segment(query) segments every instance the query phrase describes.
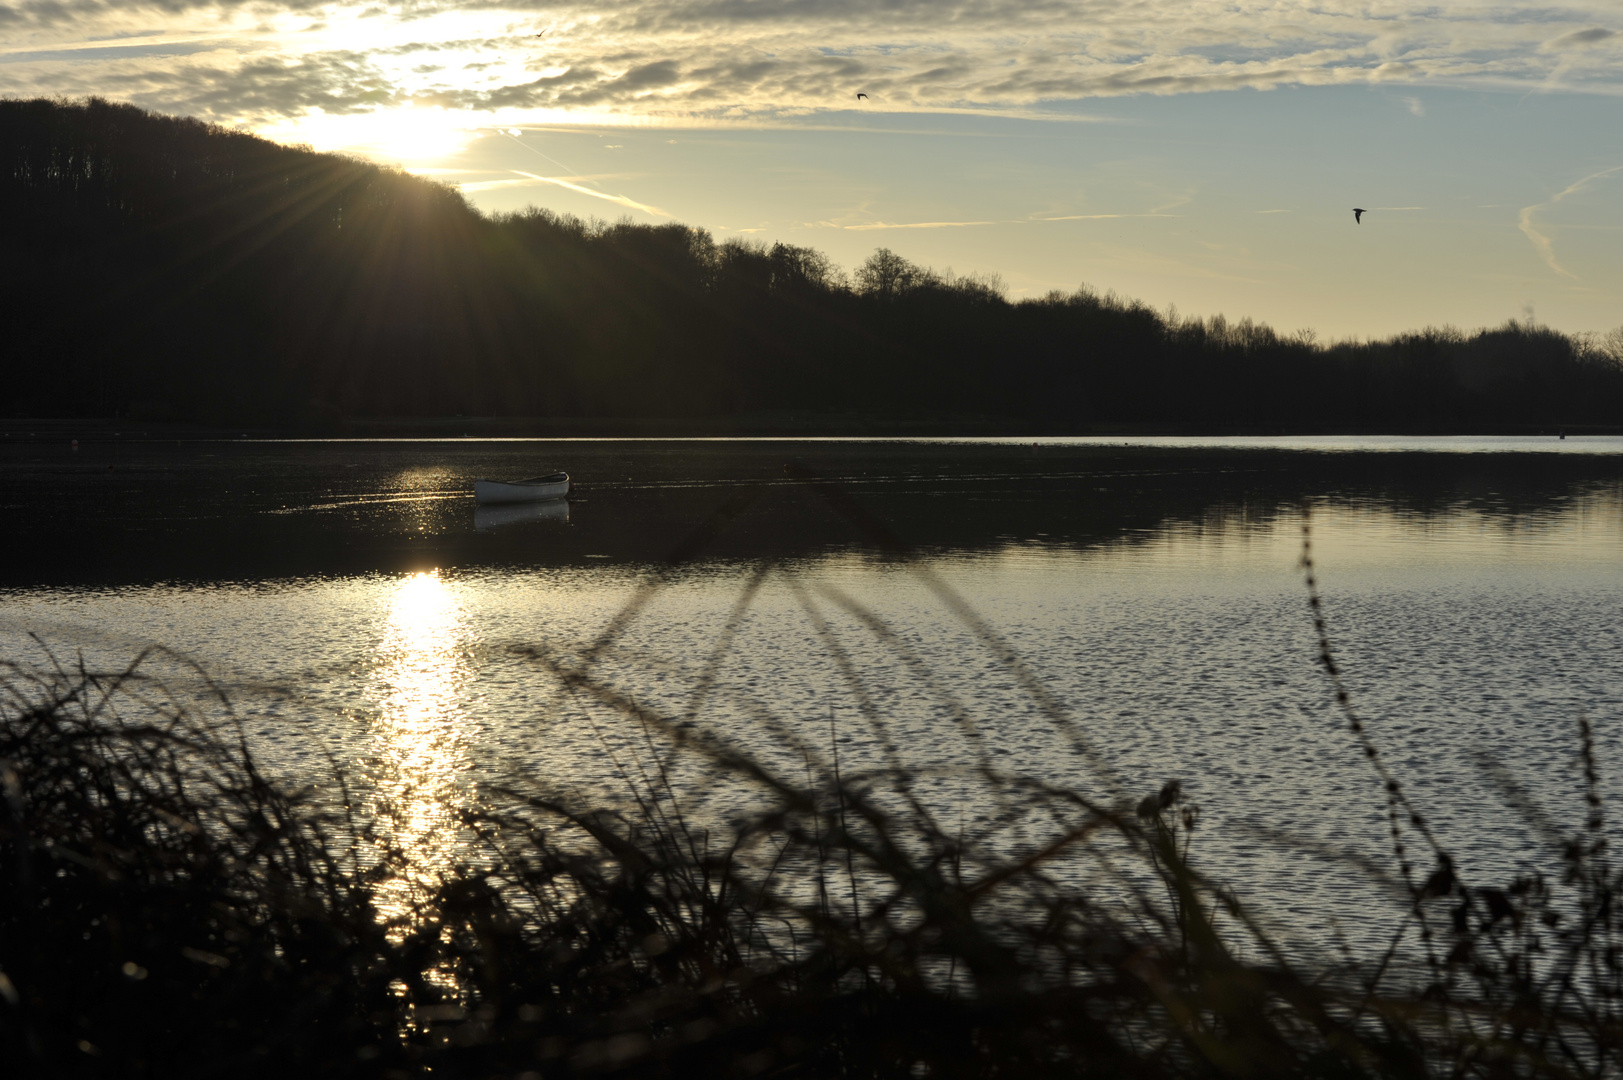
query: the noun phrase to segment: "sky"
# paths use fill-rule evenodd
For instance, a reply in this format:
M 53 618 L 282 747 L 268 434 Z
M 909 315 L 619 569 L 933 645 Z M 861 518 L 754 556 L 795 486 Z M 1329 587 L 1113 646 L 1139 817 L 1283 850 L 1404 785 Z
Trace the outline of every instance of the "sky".
M 862 0 L 411 0 L 395 3 L 288 0 L 5 0 L 0 3 L 0 96 L 99 96 L 402 166 L 459 188 L 490 213 L 536 205 L 579 216 L 699 225 L 721 240 L 814 246 L 851 271 L 880 246 L 935 269 L 1000 278 L 1012 300 L 1087 285 L 1190 315 L 1248 317 L 1328 342 L 1447 325 L 1468 329 L 1529 319 L 1573 333 L 1623 327 L 1623 1 L 1511 3 L 1488 0 Z

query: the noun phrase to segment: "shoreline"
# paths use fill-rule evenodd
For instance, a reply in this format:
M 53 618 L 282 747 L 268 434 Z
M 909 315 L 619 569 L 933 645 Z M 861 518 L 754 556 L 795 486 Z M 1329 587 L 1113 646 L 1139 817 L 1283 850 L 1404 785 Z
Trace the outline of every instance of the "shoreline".
M 1504 437 L 1623 436 L 1623 425 L 1574 424 L 1561 426 L 1517 424 L 1348 427 L 1152 422 L 1036 425 L 1007 418 L 959 417 L 891 417 L 854 414 L 743 414 L 696 418 L 415 417 L 355 418 L 324 426 L 211 425 L 112 418 L 0 418 L 0 445 L 57 442 L 62 440 L 189 441 L 260 439 L 376 440 L 381 439 L 751 439 L 848 439 L 871 440 L 937 438 L 1023 439 L 1113 437 L 1142 438 Z

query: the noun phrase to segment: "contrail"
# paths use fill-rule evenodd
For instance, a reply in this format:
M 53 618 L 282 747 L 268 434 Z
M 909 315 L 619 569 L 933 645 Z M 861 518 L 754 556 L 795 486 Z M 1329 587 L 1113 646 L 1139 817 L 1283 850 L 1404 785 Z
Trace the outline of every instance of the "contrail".
M 641 203 L 624 196 L 608 194 L 558 178 L 548 177 L 514 169 L 515 174 L 608 201 L 657 216 L 674 217 L 670 213 L 656 207 Z M 571 175 L 580 175 L 578 171 L 536 149 L 520 139 L 514 129 L 500 129 L 501 133 L 506 135 L 526 149 L 563 169 Z
M 1545 207 L 1555 205 L 1571 194 L 1581 191 L 1594 181 L 1623 170 L 1623 166 L 1615 166 L 1586 176 L 1576 181 L 1544 203 L 1534 204 L 1521 209 L 1518 218 L 1518 226 L 1550 268 L 1556 273 L 1576 281 L 1581 279 L 1560 265 L 1556 258 L 1550 238 L 1536 228 L 1533 221 L 1535 212 Z
M 944 222 L 891 223 L 879 222 L 840 226 L 844 230 L 859 231 L 894 229 L 912 229 L 962 227 L 1000 224 L 993 221 L 946 221 Z
M 579 171 L 574 169 L 542 152 L 526 143 L 520 138 L 517 129 L 499 129 L 500 133 L 506 135 L 522 147 L 565 170 L 566 173 L 573 175 L 580 175 Z
M 675 216 L 662 209 L 636 201 L 625 196 L 608 194 L 559 178 L 542 176 L 516 169 L 509 171 L 539 182 L 555 185 L 582 194 L 601 199 L 632 209 L 643 211 L 652 215 L 670 218 Z
M 5 56 L 42 52 L 76 52 L 92 50 L 146 47 L 224 40 L 245 36 L 233 30 L 220 33 L 201 35 L 165 35 L 64 42 L 53 46 L 43 46 L 36 44 L 14 47 L 0 48 L 0 54 Z

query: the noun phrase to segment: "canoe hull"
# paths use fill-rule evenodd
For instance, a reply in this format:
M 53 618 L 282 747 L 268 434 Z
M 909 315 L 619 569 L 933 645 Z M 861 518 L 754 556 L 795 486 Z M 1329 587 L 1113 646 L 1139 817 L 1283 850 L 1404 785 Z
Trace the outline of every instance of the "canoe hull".
M 569 492 L 570 480 L 566 473 L 533 480 L 507 482 L 482 479 L 475 479 L 475 503 L 482 505 L 535 502 L 565 498 Z

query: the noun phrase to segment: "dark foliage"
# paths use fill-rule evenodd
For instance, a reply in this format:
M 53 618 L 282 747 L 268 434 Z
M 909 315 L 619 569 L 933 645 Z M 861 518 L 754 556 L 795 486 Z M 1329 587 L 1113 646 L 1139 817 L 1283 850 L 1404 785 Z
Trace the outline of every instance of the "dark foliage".
M 939 275 L 881 249 L 848 280 L 814 249 L 716 242 L 701 228 L 586 222 L 541 210 L 484 218 L 447 187 L 374 165 L 93 99 L 86 102 L 0 100 L 0 328 L 12 357 L 0 410 L 15 415 L 172 419 L 332 428 L 348 416 L 702 417 L 761 411 L 996 418 L 1027 429 L 1073 430 L 1100 423 L 1149 423 L 1230 429 L 1313 428 L 1449 429 L 1623 423 L 1623 349 L 1515 322 L 1473 335 L 1433 330 L 1372 344 L 1323 347 L 1247 322 L 1184 320 L 1086 289 L 1011 304 L 994 282 Z
M 265 780 L 225 727 L 196 721 L 138 674 L 139 662 L 123 673 L 34 676 L 11 670 L 0 711 L 0 784 L 4 790 L 0 918 L 0 1070 L 11 1076 L 289 1075 L 297 1070 L 344 1077 L 357 1048 L 384 1036 L 396 1005 L 377 957 L 384 937 L 363 882 L 345 874 L 335 860 L 346 849 L 325 827 L 329 823 Z

